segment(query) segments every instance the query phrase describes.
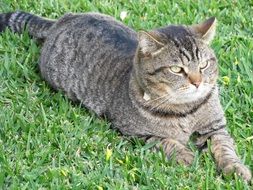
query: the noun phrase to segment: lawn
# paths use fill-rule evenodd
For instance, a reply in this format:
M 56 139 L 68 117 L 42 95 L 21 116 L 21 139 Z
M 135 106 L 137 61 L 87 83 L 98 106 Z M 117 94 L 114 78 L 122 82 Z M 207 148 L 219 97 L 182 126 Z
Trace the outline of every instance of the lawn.
M 167 161 L 162 152 L 154 153 L 145 145 L 140 140 L 122 136 L 110 128 L 110 123 L 97 117 L 80 106 L 72 103 L 62 93 L 54 91 L 41 79 L 37 65 L 40 50 L 40 46 L 26 34 L 19 35 L 6 31 L 0 35 L 0 178 L 0 189 L 121 189 L 221 189 L 253 189 L 253 185 L 248 185 L 236 176 L 229 176 L 225 177 L 217 170 L 211 152 L 201 153 L 196 150 L 196 158 L 194 164 L 190 167 L 179 166 L 173 161 Z M 219 79 L 221 100 L 228 122 L 227 129 L 234 138 L 237 145 L 237 151 L 243 162 L 253 170 L 253 36 L 253 1 L 236 0 L 232 1 L 195 1 L 129 0 L 114 0 L 93 1 L 83 0 L 45 0 L 41 1 L 29 0 L 0 0 L 0 12 L 22 10 L 51 18 L 57 18 L 67 12 L 99 12 L 111 15 L 120 20 L 121 11 L 126 11 L 128 15 L 122 20 L 125 24 L 137 30 L 142 29 L 150 29 L 170 24 L 189 24 L 199 22 L 211 16 L 215 16 L 218 20 L 217 35 L 212 45 L 218 57 L 220 68 L 220 75 Z M 191 143 L 191 149 L 196 149 Z

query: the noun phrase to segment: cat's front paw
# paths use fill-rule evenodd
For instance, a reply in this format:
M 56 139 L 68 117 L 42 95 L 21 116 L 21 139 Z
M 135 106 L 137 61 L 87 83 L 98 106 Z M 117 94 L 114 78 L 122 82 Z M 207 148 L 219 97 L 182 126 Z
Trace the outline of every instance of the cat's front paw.
M 223 170 L 224 174 L 228 174 L 235 173 L 239 176 L 241 176 L 244 180 L 248 182 L 249 181 L 251 180 L 252 176 L 251 171 L 244 165 L 240 163 L 232 163 L 234 164 L 230 164 L 226 166 Z
M 192 165 L 193 161 L 194 161 L 194 157 L 195 157 L 193 152 L 188 149 L 184 148 L 186 149 L 182 149 L 176 156 L 176 159 L 177 163 L 182 164 L 188 166 Z

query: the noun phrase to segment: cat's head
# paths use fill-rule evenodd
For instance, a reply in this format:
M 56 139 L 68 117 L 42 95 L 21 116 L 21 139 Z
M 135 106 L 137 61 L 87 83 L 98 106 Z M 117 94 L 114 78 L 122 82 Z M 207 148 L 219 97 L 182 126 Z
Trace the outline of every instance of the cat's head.
M 143 91 L 143 98 L 146 100 L 155 99 L 159 98 L 164 99 L 164 103 L 168 102 L 175 105 L 195 102 L 210 94 L 215 85 L 218 76 L 217 61 L 213 50 L 208 46 L 212 40 L 215 34 L 216 18 L 211 18 L 202 23 L 190 26 L 176 26 L 172 25 L 154 30 L 149 32 L 141 31 L 138 35 L 139 42 L 135 58 L 134 68 L 135 76 L 139 85 Z

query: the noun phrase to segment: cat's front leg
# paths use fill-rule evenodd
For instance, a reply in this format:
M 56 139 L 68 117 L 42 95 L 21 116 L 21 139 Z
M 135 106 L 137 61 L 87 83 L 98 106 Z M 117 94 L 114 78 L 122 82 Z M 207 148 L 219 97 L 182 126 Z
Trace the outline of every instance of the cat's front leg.
M 164 138 L 152 137 L 148 139 L 147 142 L 148 143 L 155 141 L 158 143 L 155 146 L 155 148 L 159 150 L 162 148 L 168 159 L 175 158 L 177 163 L 186 165 L 188 166 L 192 164 L 194 160 L 194 153 L 184 145 L 182 144 L 178 141 L 171 138 Z
M 217 164 L 220 169 L 223 170 L 224 174 L 230 174 L 234 172 L 238 175 L 242 177 L 244 180 L 249 181 L 251 180 L 252 176 L 250 171 L 246 166 L 242 164 L 240 160 L 236 154 L 233 140 L 225 129 L 221 129 L 215 133 L 210 137 L 211 141 L 211 151 L 213 154 Z

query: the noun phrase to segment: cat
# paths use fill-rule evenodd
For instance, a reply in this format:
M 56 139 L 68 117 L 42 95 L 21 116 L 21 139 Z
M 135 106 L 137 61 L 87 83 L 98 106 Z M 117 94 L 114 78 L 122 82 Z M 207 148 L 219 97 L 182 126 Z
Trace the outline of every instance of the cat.
M 252 180 L 251 172 L 240 160 L 236 154 L 233 140 L 225 129 L 226 121 L 219 99 L 217 83 L 218 73 L 217 59 L 213 51 L 209 46 L 215 35 L 216 19 L 212 17 L 201 23 L 192 25 L 171 25 L 149 31 L 142 31 L 136 32 L 110 16 L 97 13 L 71 14 L 66 14 L 58 20 L 51 20 L 20 11 L 0 14 L 0 32 L 4 32 L 7 27 L 13 32 L 22 33 L 26 28 L 30 36 L 43 43 L 39 64 L 41 75 L 54 89 L 63 91 L 72 101 L 79 102 L 91 111 L 102 117 L 106 117 L 113 124 L 113 128 L 117 129 L 124 135 L 134 136 L 144 139 L 147 143 L 157 142 L 154 146 L 158 149 L 162 148 L 169 160 L 172 156 L 180 164 L 191 165 L 194 159 L 194 154 L 187 146 L 191 134 L 197 134 L 196 145 L 201 148 L 206 144 L 207 139 L 210 139 L 211 149 L 218 167 L 226 174 L 235 173 L 247 181 Z

